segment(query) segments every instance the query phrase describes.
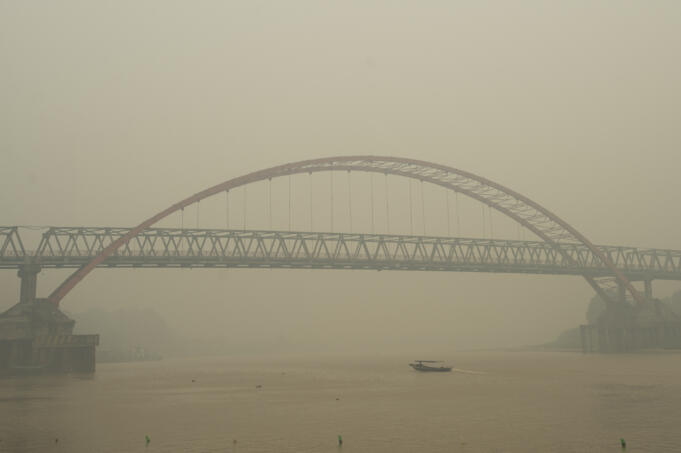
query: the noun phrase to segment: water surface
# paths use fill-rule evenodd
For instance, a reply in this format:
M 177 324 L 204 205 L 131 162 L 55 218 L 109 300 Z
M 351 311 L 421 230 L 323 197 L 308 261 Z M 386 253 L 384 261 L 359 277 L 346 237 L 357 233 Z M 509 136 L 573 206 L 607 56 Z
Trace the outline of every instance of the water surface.
M 99 364 L 96 375 L 0 379 L 0 452 L 246 452 L 531 452 L 617 452 L 621 436 L 628 442 L 628 451 L 681 451 L 681 354 L 671 353 L 619 355 L 585 355 L 574 353 L 524 352 L 466 352 L 443 357 L 456 369 L 451 373 L 418 373 L 407 366 L 412 356 L 257 358 L 216 357 L 140 363 Z M 337 435 L 343 435 L 344 445 L 339 449 Z M 146 434 L 152 441 L 145 447 Z

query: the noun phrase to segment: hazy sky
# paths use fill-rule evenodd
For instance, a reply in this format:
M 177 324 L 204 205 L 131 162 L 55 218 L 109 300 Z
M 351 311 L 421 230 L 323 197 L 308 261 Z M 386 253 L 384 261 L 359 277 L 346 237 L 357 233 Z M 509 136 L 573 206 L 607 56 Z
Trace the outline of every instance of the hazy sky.
M 681 126 L 681 4 L 677 1 L 545 1 L 207 2 L 32 2 L 0 1 L 0 225 L 133 225 L 183 197 L 231 177 L 289 161 L 342 154 L 379 154 L 423 159 L 468 170 L 508 186 L 547 206 L 597 243 L 681 249 Z M 64 300 L 64 308 L 76 312 L 92 307 L 152 307 L 183 332 L 235 338 L 276 338 L 294 343 L 360 348 L 493 346 L 547 341 L 558 330 L 580 324 L 591 290 L 580 278 L 475 274 L 295 271 L 153 271 L 97 270 Z M 18 280 L 12 271 L 1 272 L 0 309 L 17 301 Z M 47 295 L 67 273 L 47 270 L 41 274 L 40 295 Z M 661 297 L 680 285 L 658 284 Z

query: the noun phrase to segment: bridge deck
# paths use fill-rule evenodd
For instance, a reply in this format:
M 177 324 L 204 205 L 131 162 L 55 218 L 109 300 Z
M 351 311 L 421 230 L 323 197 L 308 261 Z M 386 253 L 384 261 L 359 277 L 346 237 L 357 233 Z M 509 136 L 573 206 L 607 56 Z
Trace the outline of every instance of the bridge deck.
M 563 243 L 559 247 L 569 255 L 569 260 L 555 246 L 544 242 L 377 234 L 323 233 L 272 231 L 152 228 L 141 233 L 107 259 L 100 267 L 218 267 L 405 270 L 513 273 L 606 276 L 611 273 L 597 257 L 581 244 Z M 17 268 L 27 262 L 53 268 L 77 268 L 85 264 L 101 250 L 127 232 L 128 228 L 53 227 L 48 229 L 34 252 L 25 251 L 17 227 L 0 227 L 0 268 Z M 623 273 L 632 280 L 653 279 L 681 280 L 681 251 L 611 246 L 598 246 Z

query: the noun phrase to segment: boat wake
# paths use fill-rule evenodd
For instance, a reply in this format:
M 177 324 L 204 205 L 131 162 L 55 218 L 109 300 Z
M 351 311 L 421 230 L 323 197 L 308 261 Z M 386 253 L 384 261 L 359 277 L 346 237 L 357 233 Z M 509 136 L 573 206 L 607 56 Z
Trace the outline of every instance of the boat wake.
M 487 374 L 487 373 L 480 371 L 469 370 L 452 368 L 451 371 L 454 372 L 464 374 L 478 375 L 482 375 Z

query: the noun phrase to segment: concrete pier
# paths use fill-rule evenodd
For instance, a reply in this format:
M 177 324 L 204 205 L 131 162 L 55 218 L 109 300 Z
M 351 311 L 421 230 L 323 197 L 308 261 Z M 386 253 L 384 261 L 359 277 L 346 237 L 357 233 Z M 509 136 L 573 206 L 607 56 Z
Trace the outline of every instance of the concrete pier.
M 20 279 L 20 303 L 31 303 L 36 299 L 37 287 L 37 276 L 41 269 L 40 265 L 29 263 L 21 266 L 18 271 L 18 276 Z
M 580 335 L 583 352 L 616 353 L 647 349 L 681 349 L 681 318 L 673 312 L 659 300 L 651 300 L 643 306 L 633 306 L 622 302 L 609 306 L 599 319 L 597 323 L 580 326 Z
M 652 327 L 603 327 L 596 325 L 580 325 L 582 350 L 585 354 L 595 352 L 602 353 L 611 353 L 628 352 L 647 349 L 681 349 L 681 323 L 665 323 Z
M 67 316 L 53 303 L 36 297 L 37 291 L 37 277 L 41 270 L 39 265 L 29 262 L 20 266 L 18 273 L 21 282 L 19 303 L 0 315 L 0 375 L 79 372 L 92 374 L 95 370 L 95 349 L 99 342 L 99 335 L 73 335 L 74 321 Z
M 75 322 L 69 318 L 52 303 L 46 300 L 33 298 L 17 304 L 0 315 L 0 375 L 79 372 L 84 373 L 91 373 L 95 371 L 95 348 L 99 342 L 99 335 L 72 335 Z

